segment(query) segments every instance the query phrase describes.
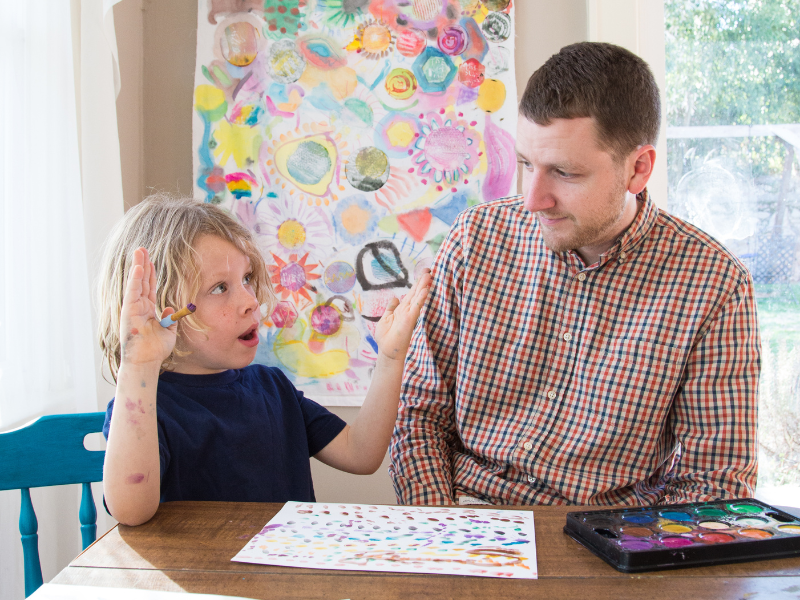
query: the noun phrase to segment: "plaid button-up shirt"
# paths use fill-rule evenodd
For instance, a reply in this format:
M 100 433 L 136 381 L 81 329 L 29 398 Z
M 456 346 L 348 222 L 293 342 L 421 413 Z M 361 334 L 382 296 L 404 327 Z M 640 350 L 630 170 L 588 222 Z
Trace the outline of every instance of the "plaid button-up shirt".
M 434 284 L 407 358 L 400 410 L 392 441 L 390 474 L 401 504 L 451 504 L 462 496 L 498 504 L 650 504 L 753 496 L 757 469 L 757 393 L 760 368 L 760 345 L 752 281 L 741 262 L 708 234 L 660 210 L 642 193 L 636 220 L 598 262 L 587 267 L 575 252 L 554 253 L 545 246 L 536 220 L 517 197 L 479 205 L 460 215 L 439 251 L 433 268 Z

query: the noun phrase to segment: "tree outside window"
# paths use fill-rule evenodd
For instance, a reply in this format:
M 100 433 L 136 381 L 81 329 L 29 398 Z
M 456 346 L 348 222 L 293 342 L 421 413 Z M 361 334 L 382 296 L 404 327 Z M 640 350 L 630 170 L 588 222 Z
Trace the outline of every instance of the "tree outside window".
M 762 370 L 759 405 L 759 489 L 774 489 L 780 498 L 800 497 L 800 184 L 800 23 L 800 0 L 665 0 L 667 131 L 669 185 L 668 210 L 714 235 L 744 262 L 754 278 L 762 342 Z

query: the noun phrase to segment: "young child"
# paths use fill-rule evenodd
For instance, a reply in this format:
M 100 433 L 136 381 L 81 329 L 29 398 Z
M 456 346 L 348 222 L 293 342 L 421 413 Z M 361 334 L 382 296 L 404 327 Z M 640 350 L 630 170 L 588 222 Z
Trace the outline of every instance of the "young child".
M 301 394 L 279 369 L 251 363 L 256 355 L 262 304 L 270 311 L 274 300 L 266 265 L 248 230 L 219 208 L 198 201 L 160 196 L 149 198 L 129 210 L 108 241 L 99 288 L 100 344 L 116 383 L 115 398 L 108 405 L 104 433 L 108 441 L 104 469 L 104 490 L 107 507 L 116 520 L 129 525 L 142 524 L 154 515 L 160 502 L 173 500 L 280 501 L 315 501 L 308 458 L 313 456 L 334 468 L 365 475 L 376 471 L 386 453 L 397 412 L 404 360 L 416 321 L 430 286 L 430 274 L 426 271 L 399 303 L 394 299 L 377 325 L 378 357 L 367 396 L 352 426 Z M 159 321 L 192 302 L 197 311 L 164 329 Z

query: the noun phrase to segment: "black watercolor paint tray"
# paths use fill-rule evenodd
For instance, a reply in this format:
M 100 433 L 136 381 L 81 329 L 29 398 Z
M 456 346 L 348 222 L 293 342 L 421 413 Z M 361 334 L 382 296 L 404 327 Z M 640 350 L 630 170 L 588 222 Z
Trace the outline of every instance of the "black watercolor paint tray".
M 800 556 L 800 518 L 754 499 L 737 499 L 698 503 L 655 506 L 568 513 L 564 532 L 620 571 L 633 572 Z

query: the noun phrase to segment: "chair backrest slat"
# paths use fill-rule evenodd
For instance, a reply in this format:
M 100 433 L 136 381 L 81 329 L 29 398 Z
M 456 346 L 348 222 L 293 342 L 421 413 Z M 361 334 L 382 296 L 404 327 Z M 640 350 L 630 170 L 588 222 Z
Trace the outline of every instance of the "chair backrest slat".
M 0 490 L 20 489 L 22 496 L 19 525 L 23 549 L 25 573 L 25 596 L 29 596 L 43 584 L 38 548 L 38 522 L 31 500 L 29 488 L 81 483 L 82 491 L 79 519 L 81 524 L 82 544 L 84 549 L 95 541 L 97 514 L 90 483 L 102 481 L 104 451 L 89 451 L 84 446 L 85 435 L 102 431 L 105 412 L 45 416 L 21 428 L 0 434 Z
M 82 443 L 87 434 L 101 431 L 105 416 L 103 412 L 45 416 L 22 428 L 0 434 L 0 455 L 3 459 L 0 463 L 0 490 L 16 489 L 101 481 L 104 452 L 87 450 Z

